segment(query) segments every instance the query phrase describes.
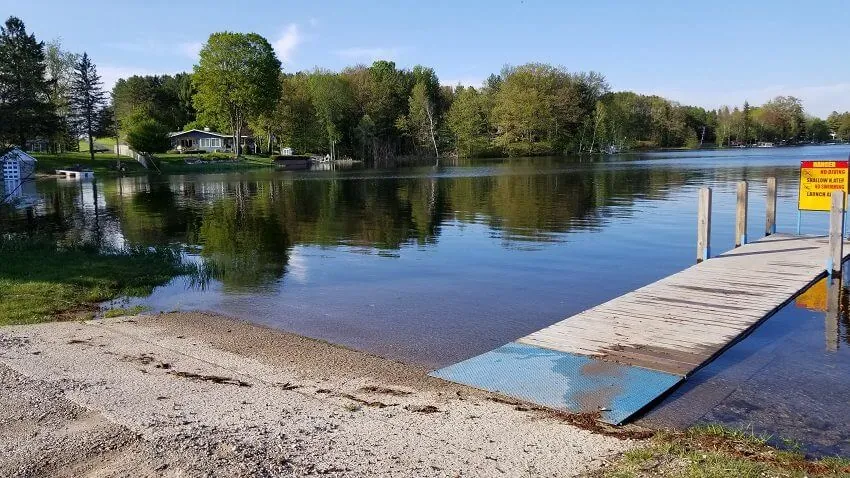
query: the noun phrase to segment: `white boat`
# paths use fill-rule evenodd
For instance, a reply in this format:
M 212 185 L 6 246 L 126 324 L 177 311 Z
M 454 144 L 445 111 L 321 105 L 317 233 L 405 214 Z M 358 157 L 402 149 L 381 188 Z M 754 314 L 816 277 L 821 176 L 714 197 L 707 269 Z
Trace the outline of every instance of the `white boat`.
M 775 147 L 775 144 L 772 142 L 761 142 L 757 143 L 756 147 L 761 148 L 771 148 Z

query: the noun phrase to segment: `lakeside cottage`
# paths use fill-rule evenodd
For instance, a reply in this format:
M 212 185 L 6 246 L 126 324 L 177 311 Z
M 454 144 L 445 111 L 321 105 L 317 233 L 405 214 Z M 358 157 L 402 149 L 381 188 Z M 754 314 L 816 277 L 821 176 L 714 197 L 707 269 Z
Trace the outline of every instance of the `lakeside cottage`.
M 37 160 L 33 157 L 18 148 L 14 148 L 0 158 L 0 164 L 2 164 L 3 176 L 4 181 L 19 181 L 27 179 L 34 175 Z
M 175 132 L 168 134 L 171 141 L 171 148 L 180 152 L 196 151 L 215 152 L 232 152 L 234 148 L 233 136 L 231 135 L 212 131 L 208 128 L 204 128 L 204 130 L 194 129 L 179 132 Z M 240 141 L 243 151 L 254 153 L 254 139 L 247 135 L 243 135 Z

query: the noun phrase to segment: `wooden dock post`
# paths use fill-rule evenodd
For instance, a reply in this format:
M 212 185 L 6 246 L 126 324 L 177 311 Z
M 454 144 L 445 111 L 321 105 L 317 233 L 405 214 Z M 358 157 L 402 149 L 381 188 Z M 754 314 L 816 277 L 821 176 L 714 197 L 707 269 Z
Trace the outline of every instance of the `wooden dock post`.
M 767 178 L 766 201 L 766 218 L 765 235 L 768 236 L 776 232 L 776 205 L 777 199 L 776 178 L 774 177 Z
M 832 191 L 831 200 L 830 218 L 829 229 L 829 256 L 827 262 L 827 272 L 831 275 L 840 275 L 842 266 L 843 250 L 844 192 L 840 190 Z
M 707 260 L 710 256 L 711 211 L 712 193 L 711 188 L 706 188 L 699 189 L 698 221 L 697 242 L 697 263 Z
M 747 243 L 747 212 L 748 190 L 748 185 L 746 181 L 740 181 L 737 186 L 737 199 L 736 220 L 735 243 L 736 248 Z
M 827 309 L 825 317 L 825 327 L 826 349 L 829 352 L 835 352 L 838 348 L 840 336 L 839 328 L 840 314 L 841 307 L 840 306 L 842 283 L 843 279 L 839 277 L 830 277 L 826 279 L 827 283 Z

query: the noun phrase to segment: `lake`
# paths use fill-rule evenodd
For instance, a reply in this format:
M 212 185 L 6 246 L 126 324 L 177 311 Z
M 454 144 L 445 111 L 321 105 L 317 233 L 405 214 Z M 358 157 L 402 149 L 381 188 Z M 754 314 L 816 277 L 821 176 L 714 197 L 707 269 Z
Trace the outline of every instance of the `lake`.
M 713 188 L 712 252 L 720 253 L 733 247 L 736 181 L 750 181 L 749 238 L 764 236 L 765 178 L 778 178 L 778 231 L 794 232 L 797 220 L 796 201 L 799 160 L 848 158 L 850 145 L 785 148 L 656 153 L 577 160 L 550 158 L 456 161 L 446 165 L 380 170 L 362 169 L 292 172 L 264 170 L 235 173 L 99 178 L 93 183 L 48 179 L 27 187 L 35 203 L 29 216 L 23 210 L 5 225 L 13 229 L 48 228 L 69 239 L 92 238 L 110 246 L 174 245 L 206 272 L 202 277 L 179 277 L 146 298 L 122 299 L 120 305 L 146 304 L 152 311 L 209 310 L 400 360 L 436 368 L 474 356 L 687 267 L 695 262 L 697 190 L 705 185 Z M 826 233 L 826 213 L 805 213 L 802 223 L 803 233 Z M 845 372 L 850 371 L 843 346 L 825 361 Z M 823 342 L 823 329 L 806 327 L 799 329 Z

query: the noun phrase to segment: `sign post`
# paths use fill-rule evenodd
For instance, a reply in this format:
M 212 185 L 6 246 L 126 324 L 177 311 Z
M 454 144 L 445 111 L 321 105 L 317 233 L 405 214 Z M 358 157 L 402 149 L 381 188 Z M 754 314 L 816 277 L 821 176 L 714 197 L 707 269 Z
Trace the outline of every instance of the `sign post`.
M 847 198 L 850 191 L 850 181 L 848 164 L 850 161 L 801 161 L 798 201 L 797 234 L 800 233 L 802 211 L 831 211 L 831 197 L 833 191 L 844 191 L 844 210 L 847 210 Z

